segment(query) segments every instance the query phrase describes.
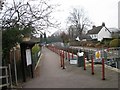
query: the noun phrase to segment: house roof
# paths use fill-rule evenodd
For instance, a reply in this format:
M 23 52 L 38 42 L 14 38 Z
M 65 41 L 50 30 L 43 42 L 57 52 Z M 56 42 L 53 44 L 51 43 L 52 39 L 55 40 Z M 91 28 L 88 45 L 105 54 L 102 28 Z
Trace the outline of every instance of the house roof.
M 85 34 L 81 34 L 83 35 L 79 36 L 79 40 L 80 38 L 83 39 L 91 40 L 93 39 L 89 36 Z
M 120 32 L 120 29 L 116 28 L 109 28 L 110 32 L 114 32 L 115 33 Z
M 110 32 L 111 34 L 111 32 L 107 27 L 102 25 L 103 26 L 93 27 L 93 29 L 89 30 L 87 34 L 98 34 L 103 27 L 107 28 L 105 29 L 108 30 L 108 32 Z
M 87 34 L 98 34 L 99 32 L 103 27 L 104 26 L 99 26 L 97 27 L 92 28 L 94 29 L 89 30 Z

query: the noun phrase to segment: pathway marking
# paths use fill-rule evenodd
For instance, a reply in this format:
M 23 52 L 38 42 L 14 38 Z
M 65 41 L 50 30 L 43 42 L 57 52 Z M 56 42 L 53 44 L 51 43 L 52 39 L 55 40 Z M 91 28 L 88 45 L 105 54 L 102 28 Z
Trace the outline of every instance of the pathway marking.
M 40 62 L 43 55 L 44 54 L 41 54 L 39 59 L 35 67 L 35 71 L 36 69 L 38 66 L 38 65 Z

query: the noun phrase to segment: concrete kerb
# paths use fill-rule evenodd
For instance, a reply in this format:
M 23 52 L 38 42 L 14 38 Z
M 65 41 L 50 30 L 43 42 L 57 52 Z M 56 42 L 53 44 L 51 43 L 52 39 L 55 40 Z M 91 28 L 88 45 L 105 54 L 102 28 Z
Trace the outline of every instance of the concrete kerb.
M 44 54 L 41 54 L 37 63 L 34 70 L 36 70 L 36 69 L 38 66 L 40 62 L 43 55 Z
M 116 72 L 120 73 L 120 69 L 115 68 L 107 65 L 105 65 L 105 68 L 112 70 Z

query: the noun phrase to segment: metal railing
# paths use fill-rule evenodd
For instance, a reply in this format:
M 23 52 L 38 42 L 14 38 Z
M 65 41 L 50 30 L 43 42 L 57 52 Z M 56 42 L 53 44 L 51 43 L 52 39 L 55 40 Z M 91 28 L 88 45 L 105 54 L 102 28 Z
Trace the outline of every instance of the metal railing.
M 0 78 L 1 82 L 3 78 L 4 80 L 4 77 L 6 81 L 3 85 L 2 81 L 0 84 L 0 88 L 7 86 L 8 87 L 10 85 L 9 80 L 8 67 L 7 66 L 4 66 L 0 67 L 1 72 L 3 70 L 5 70 L 5 75 L 1 75 Z

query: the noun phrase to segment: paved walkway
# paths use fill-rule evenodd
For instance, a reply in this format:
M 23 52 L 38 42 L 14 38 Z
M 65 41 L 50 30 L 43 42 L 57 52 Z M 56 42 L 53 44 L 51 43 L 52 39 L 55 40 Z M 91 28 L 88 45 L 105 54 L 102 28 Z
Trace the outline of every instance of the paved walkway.
M 87 66 L 87 70 L 85 71 L 84 72 L 83 68 L 78 67 L 75 65 L 70 65 L 67 61 L 65 62 L 66 68 L 67 69 L 62 69 L 60 66 L 60 60 L 59 56 L 55 53 L 46 48 L 43 48 L 42 53 L 43 54 L 39 65 L 37 69 L 38 69 L 37 75 L 36 78 L 32 79 L 24 84 L 23 83 L 23 88 L 118 88 L 118 73 L 110 70 L 106 68 L 106 80 L 101 80 L 101 73 L 100 65 L 96 65 L 95 68 L 95 75 L 91 75 L 91 71 L 89 65 Z

